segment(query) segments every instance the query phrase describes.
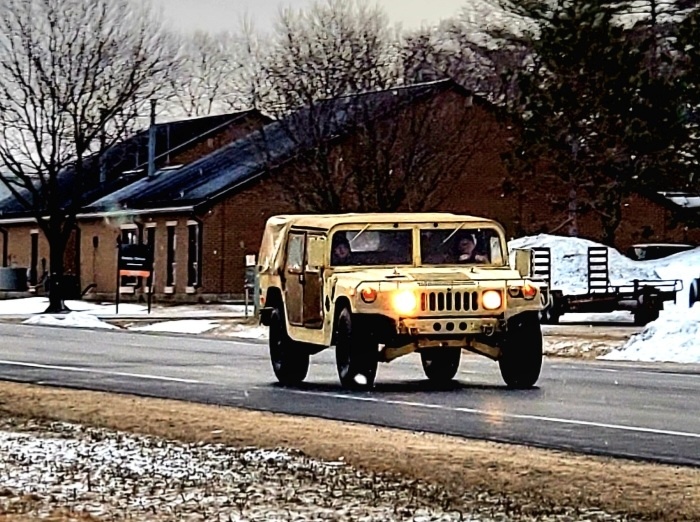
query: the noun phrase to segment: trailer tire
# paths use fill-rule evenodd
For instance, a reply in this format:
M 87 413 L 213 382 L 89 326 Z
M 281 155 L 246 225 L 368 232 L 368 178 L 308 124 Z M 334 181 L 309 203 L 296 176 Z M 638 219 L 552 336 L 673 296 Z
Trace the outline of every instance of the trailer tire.
M 502 378 L 508 387 L 518 389 L 532 388 L 539 378 L 541 370 L 543 357 L 543 340 L 540 323 L 538 319 L 537 313 L 522 313 L 508 320 L 507 330 L 501 348 L 501 353 L 498 360 Z
M 700 301 L 700 279 L 696 279 L 692 281 L 689 290 L 689 308 L 693 307 L 694 303 Z
M 659 308 L 654 307 L 642 306 L 633 312 L 634 324 L 638 326 L 644 326 L 649 323 L 659 318 L 660 312 Z

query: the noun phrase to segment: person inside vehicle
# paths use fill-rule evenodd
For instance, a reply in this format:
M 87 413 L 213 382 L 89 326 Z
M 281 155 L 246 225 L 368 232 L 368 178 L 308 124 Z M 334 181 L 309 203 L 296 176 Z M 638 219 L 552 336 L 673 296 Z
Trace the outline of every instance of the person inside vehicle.
M 472 234 L 464 234 L 459 238 L 455 244 L 456 248 L 455 256 L 457 263 L 488 263 L 488 257 L 477 251 L 477 244 L 475 236 Z
M 349 243 L 346 237 L 340 233 L 336 233 L 333 238 L 332 263 L 334 265 L 341 266 L 350 264 L 350 260 L 351 252 Z

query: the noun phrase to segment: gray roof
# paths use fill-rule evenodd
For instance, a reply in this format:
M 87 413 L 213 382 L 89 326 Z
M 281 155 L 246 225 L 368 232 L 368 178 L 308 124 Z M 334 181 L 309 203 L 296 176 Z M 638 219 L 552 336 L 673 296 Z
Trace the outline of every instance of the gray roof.
M 93 202 L 84 210 L 97 212 L 130 209 L 136 210 L 201 205 L 231 192 L 263 175 L 271 168 L 304 151 L 317 147 L 320 142 L 336 139 L 350 133 L 355 126 L 380 117 L 418 99 L 452 89 L 462 89 L 453 82 L 446 80 L 357 95 L 352 95 L 325 101 L 298 111 L 282 120 L 268 124 L 261 129 L 225 146 L 210 154 L 177 170 L 160 172 L 149 178 L 144 178 Z
M 59 173 L 58 178 L 57 202 L 61 209 L 78 208 L 146 176 L 149 131 L 144 130 L 125 139 L 111 147 L 102 155 L 107 169 L 105 182 L 100 181 L 100 163 L 96 154 L 86 158 L 84 176 L 77 176 L 73 167 L 68 167 Z M 156 124 L 156 166 L 164 165 L 169 154 L 174 154 L 195 146 L 222 129 L 243 120 L 257 111 L 246 111 L 235 113 L 203 117 Z M 13 218 L 31 214 L 7 189 L 0 181 L 0 216 Z M 28 201 L 32 201 L 32 195 L 25 189 L 21 189 Z

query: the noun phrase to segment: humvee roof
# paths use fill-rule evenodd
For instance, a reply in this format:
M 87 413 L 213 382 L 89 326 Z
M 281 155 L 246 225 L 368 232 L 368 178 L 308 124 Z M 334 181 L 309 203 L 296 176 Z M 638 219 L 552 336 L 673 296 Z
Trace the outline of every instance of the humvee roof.
M 448 213 L 434 212 L 430 213 L 359 213 L 337 214 L 303 214 L 281 215 L 270 218 L 267 222 L 259 254 L 259 271 L 266 271 L 277 266 L 275 262 L 287 230 L 292 226 L 306 228 L 328 230 L 335 226 L 351 224 L 381 223 L 402 223 L 406 224 L 430 222 L 451 223 L 495 223 L 493 220 L 481 217 Z

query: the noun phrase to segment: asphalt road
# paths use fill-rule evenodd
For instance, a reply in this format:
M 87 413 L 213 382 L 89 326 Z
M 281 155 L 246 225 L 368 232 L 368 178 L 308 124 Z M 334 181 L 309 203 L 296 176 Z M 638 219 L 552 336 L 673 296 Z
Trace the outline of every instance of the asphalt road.
M 503 386 L 496 363 L 479 356 L 464 355 L 457 383 L 446 389 L 435 389 L 424 378 L 418 356 L 413 354 L 380 367 L 374 392 L 345 392 L 339 387 L 331 349 L 313 357 L 307 383 L 298 389 L 277 386 L 268 360 L 266 344 L 177 336 L 57 328 L 0 323 L 0 379 L 162 397 L 343 420 L 590 453 L 630 457 L 681 464 L 700 465 L 700 366 L 588 362 L 563 359 L 547 359 L 538 388 L 525 391 L 508 390 Z

